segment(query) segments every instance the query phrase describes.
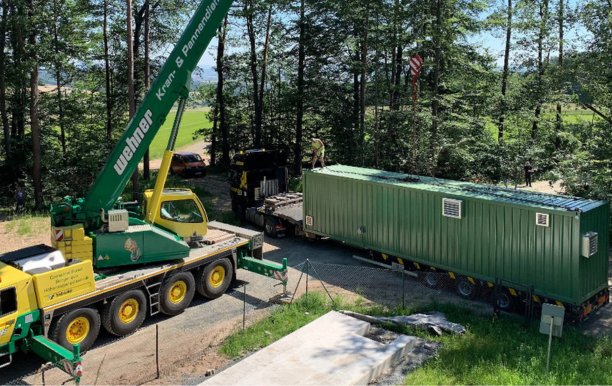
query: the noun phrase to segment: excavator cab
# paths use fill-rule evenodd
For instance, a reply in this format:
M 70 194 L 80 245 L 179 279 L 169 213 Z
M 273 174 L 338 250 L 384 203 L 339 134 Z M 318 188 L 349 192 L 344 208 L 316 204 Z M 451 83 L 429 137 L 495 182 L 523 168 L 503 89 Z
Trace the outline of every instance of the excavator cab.
M 206 213 L 202 204 L 198 197 L 189 189 L 164 189 L 162 193 L 159 208 L 152 208 L 150 212 L 155 213 L 154 220 L 154 224 L 169 231 L 186 240 L 196 236 L 206 236 L 208 220 Z M 149 212 L 149 207 L 152 203 L 153 189 L 145 191 L 145 213 Z

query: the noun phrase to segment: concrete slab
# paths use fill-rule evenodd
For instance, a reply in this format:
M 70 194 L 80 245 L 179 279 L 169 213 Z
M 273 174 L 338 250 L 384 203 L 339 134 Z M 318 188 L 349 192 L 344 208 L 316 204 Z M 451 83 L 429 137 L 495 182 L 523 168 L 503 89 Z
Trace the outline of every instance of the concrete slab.
M 371 327 L 369 323 L 332 311 L 300 329 L 252 355 L 200 384 L 208 386 L 217 385 L 366 385 L 394 364 L 415 345 L 415 337 L 401 335 L 390 344 L 386 345 L 364 337 Z

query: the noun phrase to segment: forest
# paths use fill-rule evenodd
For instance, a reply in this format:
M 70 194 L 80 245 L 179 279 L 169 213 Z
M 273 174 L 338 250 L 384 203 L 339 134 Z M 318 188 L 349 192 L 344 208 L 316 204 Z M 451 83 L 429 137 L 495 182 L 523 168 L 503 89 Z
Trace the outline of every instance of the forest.
M 210 142 L 211 166 L 223 172 L 235 151 L 252 148 L 287 148 L 293 176 L 300 177 L 303 162 L 311 155 L 310 137 L 323 139 L 328 162 L 507 186 L 522 182 L 522 166 L 529 160 L 534 166 L 536 180 L 563 181 L 567 194 L 608 200 L 612 194 L 612 26 L 612 0 L 235 0 L 209 49 L 215 58 L 215 79 L 193 82 L 190 103 L 208 106 L 195 137 Z M 83 196 L 87 192 L 198 4 L 193 0 L 2 0 L 0 26 L 0 206 L 11 206 L 16 185 L 24 186 L 30 208 L 43 211 L 54 198 L 69 195 Z M 410 59 L 418 55 L 424 62 L 417 78 L 411 72 Z M 489 39 L 501 42 L 498 49 L 486 48 Z M 141 179 L 150 179 L 147 158 Z

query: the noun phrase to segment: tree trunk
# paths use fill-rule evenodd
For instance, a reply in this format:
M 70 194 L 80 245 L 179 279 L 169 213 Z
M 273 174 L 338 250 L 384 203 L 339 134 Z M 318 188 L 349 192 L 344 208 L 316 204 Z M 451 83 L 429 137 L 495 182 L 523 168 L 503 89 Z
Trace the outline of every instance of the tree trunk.
M 559 98 L 561 98 L 563 91 L 563 78 L 564 74 L 563 67 L 563 49 L 564 29 L 563 25 L 564 13 L 564 4 L 563 0 L 559 0 L 559 12 L 558 16 L 559 28 L 559 56 L 558 60 L 559 78 Z M 560 100 L 557 104 L 556 124 L 555 135 L 555 146 L 557 150 L 560 148 L 560 134 L 562 127 L 562 115 L 561 117 L 562 108 Z
M 150 85 L 150 16 L 150 4 L 149 0 L 145 0 L 144 9 L 144 76 L 143 74 L 145 92 L 148 92 Z M 145 180 L 150 180 L 150 167 L 149 150 L 148 148 L 144 155 L 143 164 L 143 172 Z
M 365 26 L 362 45 L 361 60 L 361 73 L 360 96 L 360 128 L 359 139 L 361 158 L 361 164 L 365 165 L 365 148 L 364 150 L 365 142 L 365 121 L 366 99 L 366 79 L 367 57 L 368 32 L 369 24 L 369 9 L 366 9 L 366 15 Z
M 7 2 L 3 2 L 2 7 L 2 18 L 0 24 L 0 120 L 2 125 L 5 142 L 4 144 L 6 153 L 6 158 L 10 160 L 11 152 L 11 135 L 6 104 L 6 84 L 5 80 L 6 76 L 6 66 L 5 62 L 6 58 L 5 50 L 6 40 L 6 33 L 8 14 L 8 6 Z
M 299 38 L 298 47 L 298 70 L 297 88 L 296 125 L 296 133 L 294 149 L 294 167 L 296 176 L 300 176 L 302 173 L 302 144 L 301 144 L 303 132 L 303 105 L 304 89 L 305 55 L 305 0 L 300 0 Z
M 255 34 L 253 22 L 253 14 L 254 12 L 252 0 L 249 1 L 245 2 L 245 12 L 247 24 L 247 28 L 250 46 L 250 65 L 253 87 L 253 97 L 255 121 L 254 124 L 255 128 L 254 143 L 255 148 L 261 148 L 262 111 L 262 104 L 259 98 L 258 75 L 257 67 L 256 48 Z
M 537 44 L 538 46 L 538 72 L 537 81 L 538 89 L 537 91 L 538 101 L 536 102 L 535 115 L 532 127 L 531 138 L 535 140 L 538 130 L 538 124 L 541 113 L 541 98 L 543 94 L 543 79 L 544 73 L 543 50 L 543 42 L 545 37 L 547 20 L 548 18 L 548 0 L 544 0 L 540 5 L 539 15 L 540 17 L 540 25 Z
M 266 75 L 267 64 L 269 45 L 269 39 L 271 24 L 272 5 L 269 9 L 266 27 L 266 36 L 264 46 L 263 59 L 262 63 L 261 80 L 259 85 L 260 89 L 259 92 L 260 110 L 261 120 L 263 120 L 264 95 Z
M 509 69 L 509 59 L 511 39 L 512 25 L 512 0 L 508 0 L 507 16 L 506 37 L 504 59 L 504 65 L 503 69 L 501 90 L 502 96 L 501 113 L 499 118 L 498 133 L 498 142 L 500 146 L 503 144 L 504 128 L 505 115 L 507 108 L 505 99 L 507 90 L 507 84 Z
M 217 69 L 218 75 L 217 94 L 217 98 L 219 109 L 219 124 L 222 135 L 222 157 L 221 162 L 224 167 L 228 167 L 230 164 L 230 159 L 229 154 L 230 150 L 228 136 L 228 130 L 225 121 L 226 112 L 225 107 L 225 102 L 223 93 L 224 81 L 224 54 L 228 21 L 228 16 L 226 15 L 224 19 L 223 26 L 220 34 L 217 58 Z
M 35 12 L 34 0 L 30 0 L 29 5 L 28 18 L 31 24 L 31 30 L 29 40 L 30 59 L 32 62 L 32 67 L 30 73 L 30 121 L 33 150 L 32 161 L 33 159 L 33 172 L 32 172 L 34 188 L 35 210 L 41 210 L 44 206 L 42 188 L 41 163 L 40 126 L 38 114 L 39 91 L 38 88 L 38 65 L 36 52 L 37 52 L 36 42 L 37 38 L 37 27 L 34 20 Z
M 432 133 L 431 137 L 432 163 L 431 174 L 435 176 L 437 160 L 436 161 L 438 133 L 437 132 L 438 127 L 439 91 L 439 78 L 440 72 L 441 50 L 442 29 L 441 22 L 441 15 L 443 3 L 444 0 L 433 0 L 436 4 L 436 50 L 435 57 L 434 80 L 434 84 L 432 106 Z
M 112 110 L 111 87 L 111 77 L 109 56 L 108 35 L 108 0 L 104 0 L 103 36 L 104 46 L 105 75 L 106 101 L 106 135 L 108 143 L 109 149 L 112 139 Z
M 128 79 L 128 93 L 129 115 L 130 121 L 133 117 L 135 112 L 135 101 L 134 78 L 134 54 L 132 22 L 132 0 L 127 0 L 127 39 Z M 140 201 L 139 177 L 139 171 L 137 167 L 132 176 L 133 188 L 133 199 L 139 201 Z
M 60 136 L 62 148 L 62 152 L 64 160 L 66 160 L 67 154 L 66 145 L 66 141 L 65 128 L 63 122 L 63 103 L 61 89 L 61 61 L 59 52 L 58 25 L 57 0 L 53 0 L 54 24 L 54 42 L 56 54 L 56 74 L 57 92 L 58 114 L 58 123 L 60 130 Z

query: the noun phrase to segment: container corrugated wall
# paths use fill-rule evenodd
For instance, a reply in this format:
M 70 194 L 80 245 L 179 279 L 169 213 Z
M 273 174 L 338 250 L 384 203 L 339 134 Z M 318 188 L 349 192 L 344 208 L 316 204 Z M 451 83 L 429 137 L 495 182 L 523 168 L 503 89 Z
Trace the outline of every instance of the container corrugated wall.
M 594 255 L 588 258 L 580 257 L 580 296 L 584 298 L 588 298 L 596 293 L 600 290 L 598 285 L 603 281 L 607 285 L 609 265 L 608 261 L 609 249 L 609 236 L 610 232 L 609 225 L 609 217 L 610 211 L 609 202 L 598 207 L 588 211 L 581 215 L 581 223 L 580 236 L 590 232 L 598 232 L 598 252 Z
M 441 268 L 491 281 L 498 277 L 527 285 L 534 285 L 537 293 L 573 303 L 583 302 L 585 294 L 602 285 L 600 269 L 602 258 L 594 256 L 582 269 L 580 257 L 580 220 L 576 220 L 573 212 L 549 210 L 501 202 L 488 198 L 468 198 L 380 182 L 356 179 L 345 176 L 308 172 L 304 174 L 304 216 L 312 216 L 312 226 L 305 225 L 305 230 L 366 248 Z M 442 198 L 454 198 L 462 200 L 462 218 L 458 219 L 442 216 Z M 536 225 L 536 213 L 550 214 L 550 227 Z M 594 223 L 599 223 L 606 209 L 602 208 L 597 217 L 585 217 Z M 588 271 L 592 277 L 587 281 L 581 280 L 582 270 Z M 599 243 L 608 242 L 602 238 Z

